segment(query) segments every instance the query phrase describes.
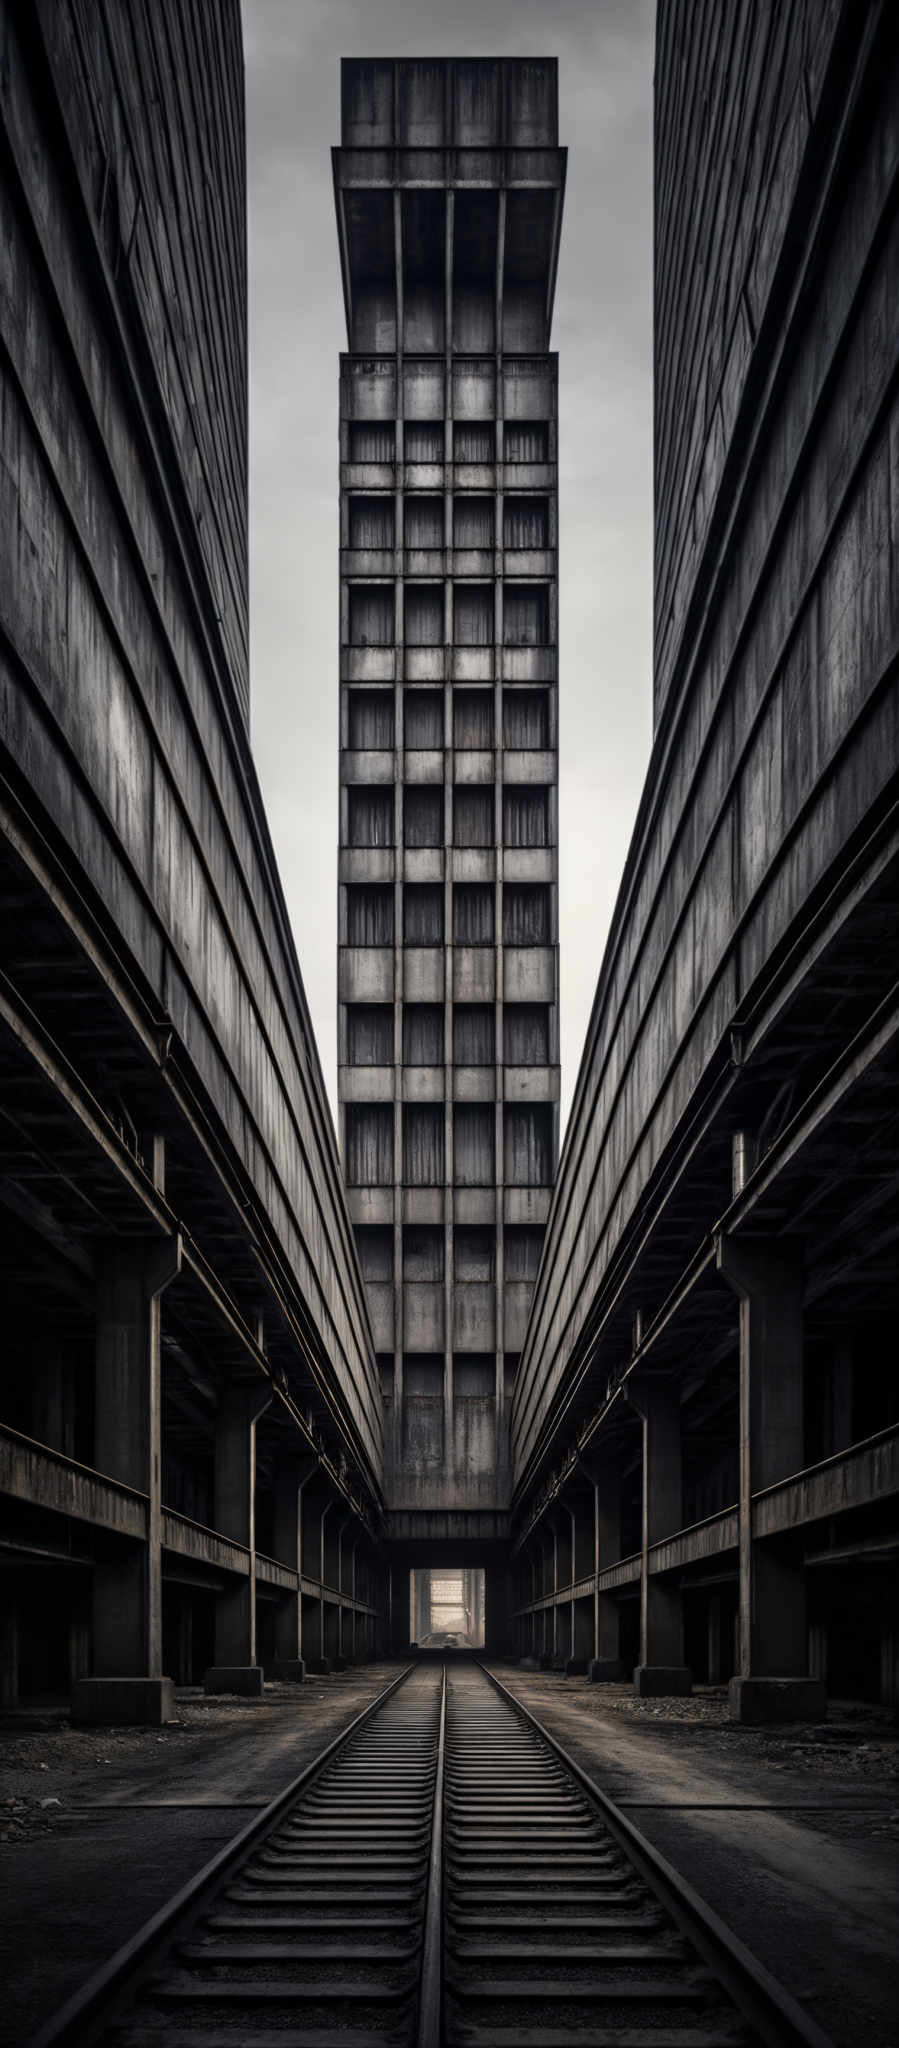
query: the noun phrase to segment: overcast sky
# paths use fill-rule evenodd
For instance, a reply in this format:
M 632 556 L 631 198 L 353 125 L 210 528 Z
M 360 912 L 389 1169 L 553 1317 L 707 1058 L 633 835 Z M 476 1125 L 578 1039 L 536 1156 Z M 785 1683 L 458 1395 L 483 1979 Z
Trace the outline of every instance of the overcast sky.
M 250 511 L 253 743 L 332 1105 L 336 1102 L 335 1063 L 338 668 L 338 353 L 345 343 L 329 147 L 339 140 L 339 63 L 342 55 L 546 54 L 559 56 L 560 140 L 570 151 L 552 343 L 559 352 L 560 464 L 560 912 L 563 1117 L 567 1115 L 604 944 L 644 774 L 651 732 L 651 202 L 652 0 L 406 0 L 243 0 L 247 88 L 250 272 Z

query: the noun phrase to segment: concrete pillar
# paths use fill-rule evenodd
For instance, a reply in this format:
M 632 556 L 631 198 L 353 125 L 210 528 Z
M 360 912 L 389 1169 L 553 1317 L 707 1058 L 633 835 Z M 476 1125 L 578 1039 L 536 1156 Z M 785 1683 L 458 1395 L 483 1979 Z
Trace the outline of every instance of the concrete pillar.
M 722 1235 L 715 1246 L 718 1269 L 740 1298 L 740 1496 L 739 1511 L 740 1589 L 738 1674 L 730 1682 L 731 1714 L 740 1721 L 818 1719 L 826 1709 L 825 1686 L 809 1676 L 804 1562 L 790 1547 L 754 1538 L 752 1527 L 752 1495 L 800 1470 L 804 1461 L 802 1307 L 803 1279 L 801 1247 L 787 1239 L 739 1239 Z
M 588 1665 L 588 1675 L 592 1682 L 617 1682 L 623 1676 L 620 1656 L 620 1622 L 618 1602 L 614 1595 L 601 1591 L 599 1581 L 601 1571 L 618 1562 L 621 1554 L 620 1531 L 620 1478 L 617 1468 L 609 1463 L 582 1461 L 582 1468 L 591 1483 L 593 1492 L 593 1563 L 594 1585 L 593 1614 L 593 1655 Z
M 6 1594 L 0 1610 L 0 1707 L 15 1707 L 19 1700 L 19 1615 L 18 1602 L 11 1591 Z
M 50 1334 L 44 1334 L 31 1347 L 28 1368 L 32 1423 L 30 1434 L 39 1442 L 72 1458 L 75 1448 L 75 1386 L 69 1360 L 64 1346 Z
M 650 1385 L 630 1392 L 629 1398 L 642 1418 L 642 1525 L 641 1562 L 640 1659 L 634 1673 L 634 1689 L 638 1696 L 683 1695 L 693 1690 L 690 1671 L 683 1663 L 683 1612 L 681 1591 L 668 1577 L 650 1571 L 649 1550 L 657 1541 L 679 1529 L 682 1523 L 682 1465 L 679 1402 L 667 1389 Z
M 96 1300 L 94 1464 L 98 1470 L 147 1496 L 147 1534 L 144 1543 L 108 1542 L 95 1562 L 93 1578 L 92 1675 L 74 1682 L 71 1709 L 76 1720 L 161 1723 L 173 1713 L 171 1683 L 162 1676 L 161 1295 L 181 1269 L 181 1239 L 175 1237 L 120 1241 L 104 1248 L 98 1263 Z
M 712 1592 L 709 1597 L 707 1621 L 707 1635 L 708 1649 L 707 1654 L 708 1680 L 709 1684 L 716 1685 L 721 1683 L 723 1665 L 722 1642 L 722 1603 L 720 1593 Z
M 297 1589 L 278 1602 L 275 1618 L 275 1657 L 271 1672 L 272 1677 L 301 1683 L 305 1674 L 303 1657 L 302 1591 L 301 1584 L 303 1568 L 302 1505 L 303 1490 L 318 1469 L 318 1460 L 311 1455 L 301 1461 L 278 1470 L 275 1487 L 273 1543 L 276 1558 L 296 1571 L 298 1580 Z
M 216 1531 L 249 1551 L 247 1576 L 236 1576 L 216 1600 L 214 1620 L 215 1664 L 204 1674 L 206 1692 L 231 1691 L 261 1695 L 264 1674 L 256 1662 L 255 1509 L 256 1463 L 256 1424 L 273 1399 L 270 1386 L 255 1379 L 251 1382 L 230 1382 L 224 1387 L 216 1420 L 214 1444 L 214 1518 Z

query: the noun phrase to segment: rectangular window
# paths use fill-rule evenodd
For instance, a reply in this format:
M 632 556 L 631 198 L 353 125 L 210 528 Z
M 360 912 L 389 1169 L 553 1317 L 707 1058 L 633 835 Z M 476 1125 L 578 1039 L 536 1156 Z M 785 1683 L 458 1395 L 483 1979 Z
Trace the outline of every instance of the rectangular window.
M 552 1111 L 548 1104 L 520 1104 L 506 1107 L 504 1114 L 504 1174 L 506 1185 L 519 1187 L 548 1186 L 552 1183 Z
M 494 636 L 494 596 L 493 585 L 456 583 L 453 588 L 454 642 L 458 646 L 484 647 L 492 645 Z
M 353 1066 L 391 1066 L 394 1058 L 393 1006 L 382 1004 L 378 1005 L 353 1005 L 347 1011 L 347 1035 L 348 1063 Z
M 484 465 L 493 463 L 495 456 L 495 429 L 492 422 L 458 421 L 454 424 L 453 449 L 455 462 Z
M 548 885 L 514 885 L 508 884 L 503 891 L 503 944 L 519 946 L 550 944 L 550 901 Z
M 442 846 L 444 842 L 444 793 L 441 787 L 420 786 L 412 785 L 404 789 L 404 846 L 411 848 L 425 848 Z
M 527 549 L 546 549 L 549 545 L 549 515 L 548 500 L 544 497 L 505 497 L 503 509 L 503 536 L 505 548 L 510 550 Z
M 471 946 L 494 944 L 494 890 L 490 884 L 459 884 L 453 890 L 453 944 Z
M 453 506 L 453 545 L 460 549 L 492 549 L 494 544 L 495 506 L 493 497 L 484 494 L 479 496 L 456 496 Z
M 443 1393 L 444 1371 L 442 1356 L 422 1354 L 405 1353 L 403 1366 L 404 1380 L 404 1389 L 407 1394 L 419 1396 L 431 1396 L 442 1400 Z
M 405 640 L 409 646 L 436 646 L 444 644 L 444 594 L 442 585 L 432 584 L 428 585 L 407 585 L 405 589 Z
M 453 745 L 458 750 L 489 750 L 493 744 L 494 707 L 492 690 L 453 690 Z
M 349 695 L 348 709 L 349 745 L 352 750 L 381 751 L 392 750 L 394 743 L 394 702 L 392 690 L 385 689 L 378 691 L 352 690 Z
M 405 460 L 409 463 L 443 463 L 445 445 L 443 421 L 406 421 L 404 428 L 404 442 Z
M 354 463 L 380 463 L 393 462 L 395 454 L 395 427 L 393 421 L 360 421 L 349 424 L 349 462 Z
M 367 1283 L 378 1284 L 392 1283 L 393 1277 L 393 1232 L 390 1227 L 374 1226 L 356 1226 L 355 1236 L 360 1266 L 363 1278 Z
M 505 747 L 520 750 L 546 750 L 549 744 L 548 692 L 537 688 L 521 690 L 506 689 L 503 694 L 503 742 Z
M 378 585 L 351 585 L 349 592 L 349 639 L 352 646 L 392 646 L 395 636 L 395 605 L 393 584 Z
M 444 542 L 444 503 L 442 498 L 412 495 L 406 498 L 404 509 L 404 527 L 405 547 L 415 549 L 441 549 Z
M 403 706 L 405 748 L 412 750 L 436 750 L 442 748 L 444 735 L 444 711 L 443 694 L 441 690 L 405 689 Z
M 394 498 L 386 496 L 360 496 L 351 496 L 349 503 L 349 517 L 348 528 L 350 549 L 388 550 L 394 547 L 394 521 L 395 513 Z
M 494 1356 L 486 1353 L 480 1354 L 466 1353 L 453 1356 L 453 1381 L 454 1395 L 462 1398 L 474 1396 L 494 1396 L 496 1375 Z
M 347 1184 L 353 1186 L 388 1186 L 393 1184 L 393 1155 L 394 1113 L 391 1105 L 347 1105 L 345 1113 Z
M 347 942 L 349 946 L 372 947 L 393 945 L 394 941 L 394 893 L 391 885 L 364 885 L 350 885 L 347 889 Z
M 471 787 L 457 786 L 453 793 L 453 844 L 458 847 L 491 847 L 494 843 L 494 791 L 492 787 Z
M 547 421 L 528 422 L 510 421 L 505 423 L 504 436 L 504 454 L 507 463 L 533 464 L 546 463 L 549 459 L 549 430 Z
M 493 1284 L 495 1277 L 495 1233 L 488 1228 L 469 1226 L 456 1226 L 453 1233 L 454 1279 L 457 1283 L 472 1284 Z
M 475 1066 L 491 1066 L 495 1060 L 495 1012 L 491 1005 L 456 1005 L 453 1011 L 453 1058 L 456 1065 Z
M 354 847 L 390 848 L 394 843 L 394 792 L 392 787 L 351 786 L 348 790 L 348 814 L 349 846 Z
M 416 1227 L 406 1226 L 403 1230 L 403 1279 L 412 1283 L 438 1283 L 444 1280 L 444 1231 L 438 1227 Z
M 504 1009 L 504 1061 L 508 1066 L 543 1066 L 549 1063 L 549 1011 L 546 1005 L 524 1004 L 505 1004 Z
M 442 1005 L 410 1004 L 403 1005 L 403 1062 L 409 1066 L 438 1067 L 444 1065 L 444 1011 Z
M 537 1276 L 545 1232 L 540 1226 L 506 1226 L 504 1244 L 505 1277 L 508 1282 L 534 1282 Z
M 403 894 L 403 943 L 408 946 L 442 946 L 444 937 L 444 892 L 440 885 L 406 884 Z
M 505 785 L 503 791 L 503 841 L 505 846 L 512 848 L 526 848 L 545 847 L 549 842 L 548 790 L 545 786 L 525 785 Z
M 458 1186 L 489 1186 L 495 1183 L 495 1113 L 492 1105 L 472 1104 L 458 1105 L 454 1107 L 453 1124 L 454 1184 Z
M 549 614 L 548 591 L 545 586 L 517 585 L 505 584 L 504 589 L 504 644 L 508 646 L 546 646 L 549 638 Z
M 405 1105 L 403 1111 L 403 1179 L 406 1186 L 438 1186 L 444 1183 L 444 1111 L 442 1105 Z

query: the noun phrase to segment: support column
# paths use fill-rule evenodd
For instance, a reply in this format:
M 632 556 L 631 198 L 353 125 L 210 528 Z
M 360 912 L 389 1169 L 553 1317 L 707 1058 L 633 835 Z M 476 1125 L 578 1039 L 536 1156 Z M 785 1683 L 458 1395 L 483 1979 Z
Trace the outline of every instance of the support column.
M 318 1468 L 318 1460 L 311 1456 L 278 1472 L 275 1489 L 273 1538 L 275 1556 L 297 1572 L 297 1589 L 278 1603 L 275 1619 L 275 1658 L 271 1670 L 272 1678 L 301 1683 L 305 1675 L 303 1656 L 302 1591 L 303 1550 L 302 1533 L 302 1508 L 303 1490 Z
M 634 1673 L 634 1689 L 637 1696 L 684 1695 L 692 1691 L 692 1676 L 683 1661 L 683 1606 L 681 1590 L 666 1577 L 649 1571 L 649 1551 L 656 1542 L 676 1531 L 682 1525 L 682 1463 L 680 1417 L 677 1397 L 659 1386 L 629 1392 L 629 1399 L 641 1416 L 643 1425 L 640 1659 Z
M 716 1245 L 717 1268 L 739 1297 L 740 1387 L 740 1492 L 739 1515 L 740 1590 L 738 1675 L 729 1682 L 731 1715 L 742 1722 L 787 1721 L 821 1717 L 826 1710 L 826 1686 L 809 1676 L 805 1577 L 802 1557 L 789 1545 L 754 1537 L 752 1525 L 752 1496 L 803 1468 L 803 1423 L 802 1258 L 800 1245 L 786 1239 L 739 1239 L 722 1235 Z
M 616 1466 L 599 1464 L 595 1466 L 584 1464 L 583 1468 L 593 1483 L 594 1549 L 594 1568 L 593 1656 L 588 1666 L 588 1678 L 594 1683 L 619 1682 L 624 1675 L 620 1655 L 620 1618 L 618 1602 L 614 1595 L 602 1591 L 599 1584 L 601 1572 L 620 1560 L 620 1478 Z
M 708 1604 L 708 1649 L 707 1656 L 709 1685 L 720 1685 L 723 1665 L 722 1650 L 722 1602 L 720 1593 L 711 1592 Z
M 255 1512 L 256 1456 L 256 1424 L 273 1399 L 269 1384 L 250 1383 L 228 1383 L 223 1391 L 216 1423 L 214 1450 L 214 1514 L 216 1531 L 248 1550 L 248 1572 L 235 1578 L 217 1598 L 214 1619 L 215 1664 L 204 1675 L 206 1693 L 229 1692 L 262 1696 L 263 1672 L 256 1660 Z
M 161 1295 L 181 1269 L 181 1238 L 121 1241 L 103 1250 L 98 1267 L 95 1348 L 95 1404 L 94 1461 L 98 1470 L 147 1496 L 146 1540 L 142 1543 L 109 1542 L 95 1563 L 93 1577 L 92 1676 L 75 1681 L 72 1698 L 72 1715 L 77 1721 L 162 1723 L 174 1713 L 171 1682 L 162 1676 Z M 153 1150 L 158 1186 L 162 1180 L 162 1141 Z

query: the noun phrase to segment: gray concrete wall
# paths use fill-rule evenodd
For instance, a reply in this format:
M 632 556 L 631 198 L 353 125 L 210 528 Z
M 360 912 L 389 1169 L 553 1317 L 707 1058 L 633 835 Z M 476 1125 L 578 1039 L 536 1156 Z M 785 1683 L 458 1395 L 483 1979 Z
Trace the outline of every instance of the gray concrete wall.
M 115 972 L 164 1043 L 167 1075 L 188 1093 L 216 1135 L 224 1177 L 238 1187 L 340 1410 L 347 1447 L 375 1489 L 379 1483 L 382 1433 L 367 1314 L 342 1192 L 335 1139 L 246 733 L 245 230 L 242 78 L 238 10 L 181 9 L 176 23 L 154 6 L 139 29 L 121 8 L 93 8 L 84 46 L 66 6 L 2 10 L 2 115 L 12 171 L 3 188 L 3 389 L 0 535 L 3 620 L 0 727 L 5 771 L 35 827 L 58 848 L 70 881 L 104 931 Z M 169 30 L 187 42 L 161 96 L 148 89 L 158 47 Z M 189 73 L 204 103 L 196 125 L 176 126 Z M 222 162 L 209 176 L 215 111 Z
M 557 366 L 547 347 L 565 165 L 556 143 L 554 63 L 358 63 L 343 64 L 343 129 L 334 172 L 350 349 L 341 360 L 341 765 L 338 1032 L 343 1155 L 381 1366 L 391 1508 L 418 1514 L 423 1535 L 429 1510 L 501 1510 L 508 1502 L 507 1411 L 558 1147 L 557 814 Z M 401 143 L 396 188 L 384 189 L 382 152 Z

